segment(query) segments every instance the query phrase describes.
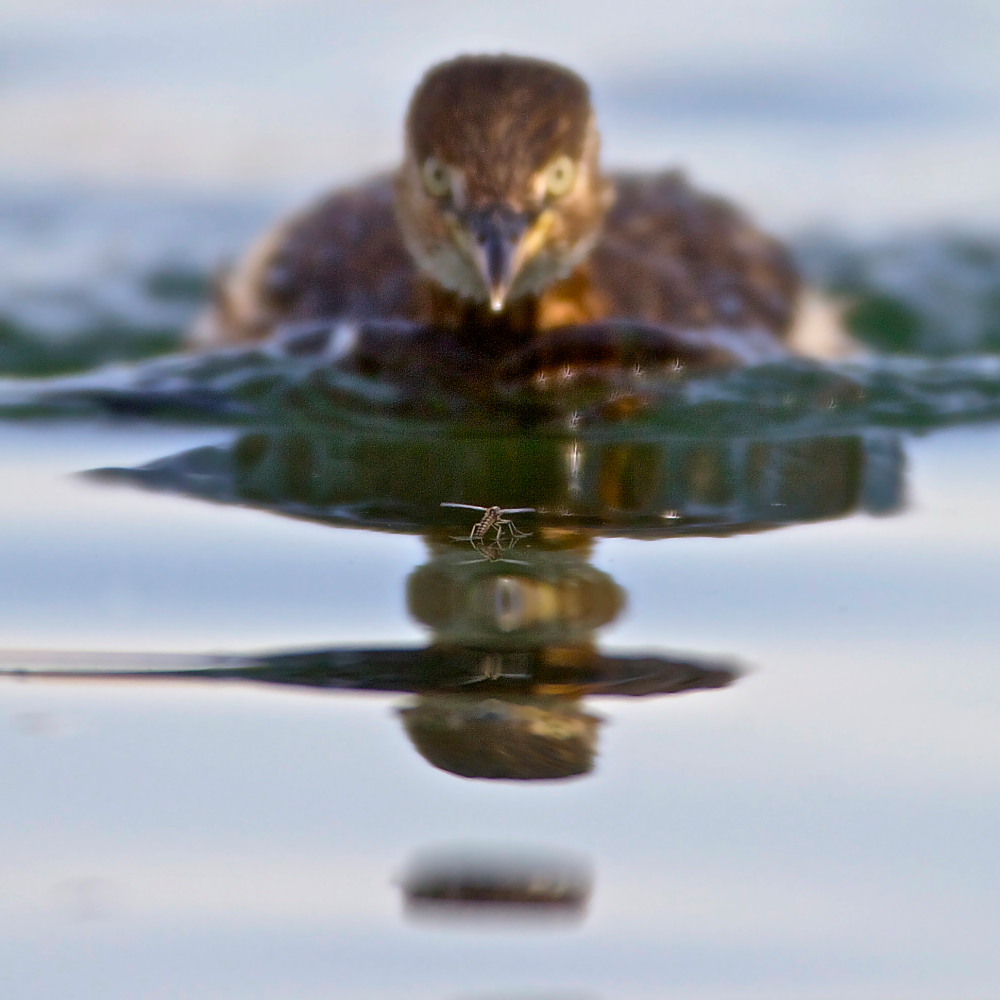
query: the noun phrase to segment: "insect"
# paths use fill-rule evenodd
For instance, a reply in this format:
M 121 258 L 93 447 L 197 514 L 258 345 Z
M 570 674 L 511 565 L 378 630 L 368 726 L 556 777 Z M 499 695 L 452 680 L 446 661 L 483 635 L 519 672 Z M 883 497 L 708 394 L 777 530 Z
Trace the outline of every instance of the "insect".
M 484 507 L 459 503 L 444 502 L 440 506 L 469 509 L 482 512 L 483 516 L 471 529 L 468 539 L 478 550 L 485 545 L 487 533 L 491 530 L 495 532 L 494 540 L 497 546 L 501 545 L 505 527 L 509 533 L 511 544 L 518 538 L 526 537 L 532 533 L 519 531 L 506 515 L 517 513 L 535 512 L 535 508 L 501 508 L 497 506 Z

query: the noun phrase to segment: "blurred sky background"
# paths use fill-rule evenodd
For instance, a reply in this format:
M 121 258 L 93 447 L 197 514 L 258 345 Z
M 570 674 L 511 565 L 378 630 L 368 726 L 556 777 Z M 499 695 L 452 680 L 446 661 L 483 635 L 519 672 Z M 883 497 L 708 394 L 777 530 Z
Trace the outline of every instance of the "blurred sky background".
M 4 0 L 0 14 L 0 186 L 89 186 L 267 195 L 291 202 L 329 185 L 395 163 L 407 96 L 424 68 L 459 52 L 506 51 L 546 56 L 573 66 L 591 82 L 602 120 L 608 164 L 634 166 L 684 165 L 701 183 L 747 202 L 768 221 L 794 227 L 816 223 L 866 228 L 940 222 L 994 222 L 1000 213 L 996 192 L 1000 161 L 1000 6 L 993 0 L 923 3 L 904 0 L 781 0 L 690 2 L 580 0 L 551 2 L 458 0 L 347 2 L 335 0 Z

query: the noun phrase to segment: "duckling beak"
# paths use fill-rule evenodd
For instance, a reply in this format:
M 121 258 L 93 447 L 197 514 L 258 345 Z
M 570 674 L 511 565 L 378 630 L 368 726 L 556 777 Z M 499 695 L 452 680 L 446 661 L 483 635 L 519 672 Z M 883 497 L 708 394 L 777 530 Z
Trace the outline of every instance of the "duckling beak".
M 471 238 L 470 243 L 473 259 L 487 290 L 492 311 L 499 312 L 503 309 L 520 268 L 524 237 L 529 225 L 529 220 L 525 213 L 517 211 L 504 203 L 470 211 L 465 220 L 465 226 Z

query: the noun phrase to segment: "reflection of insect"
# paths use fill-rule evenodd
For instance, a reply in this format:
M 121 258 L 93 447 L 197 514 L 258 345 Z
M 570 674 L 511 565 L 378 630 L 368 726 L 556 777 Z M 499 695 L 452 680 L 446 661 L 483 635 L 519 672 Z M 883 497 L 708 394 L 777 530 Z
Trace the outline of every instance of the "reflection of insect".
M 501 508 L 497 506 L 484 507 L 458 503 L 445 502 L 440 506 L 469 509 L 483 512 L 483 517 L 472 527 L 468 540 L 480 550 L 485 544 L 487 533 L 493 530 L 495 534 L 494 541 L 499 546 L 502 540 L 505 526 L 512 542 L 519 538 L 526 537 L 532 533 L 519 531 L 510 519 L 504 516 L 515 513 L 534 512 L 535 508 Z
M 531 674 L 522 672 L 511 672 L 504 669 L 506 665 L 504 654 L 487 654 L 481 660 L 475 673 L 467 679 L 459 682 L 460 686 L 465 686 L 482 683 L 484 681 L 493 681 L 503 679 L 530 679 Z
M 480 558 L 464 561 L 461 565 L 485 562 L 500 562 L 521 565 L 530 565 L 525 561 L 508 558 L 502 555 L 512 547 L 516 539 L 512 540 L 506 547 L 495 541 L 488 545 L 480 541 L 472 541 L 471 544 L 474 550 L 479 554 Z

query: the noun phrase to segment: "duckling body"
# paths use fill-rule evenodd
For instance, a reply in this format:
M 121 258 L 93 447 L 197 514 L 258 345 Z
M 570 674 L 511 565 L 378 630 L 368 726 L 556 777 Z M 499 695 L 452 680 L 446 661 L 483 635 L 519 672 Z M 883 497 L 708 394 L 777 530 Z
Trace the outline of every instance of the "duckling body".
M 404 162 L 399 171 L 335 193 L 270 231 L 219 284 L 213 304 L 194 329 L 192 340 L 201 347 L 263 340 L 284 325 L 319 320 L 401 320 L 490 338 L 498 351 L 567 326 L 619 319 L 691 331 L 723 327 L 782 342 L 789 333 L 800 280 L 785 250 L 726 201 L 699 192 L 678 172 L 641 175 L 603 174 L 598 165 L 599 140 L 585 84 L 566 69 L 535 60 L 502 56 L 461 58 L 432 69 L 417 90 L 409 111 Z

